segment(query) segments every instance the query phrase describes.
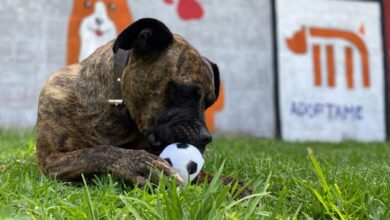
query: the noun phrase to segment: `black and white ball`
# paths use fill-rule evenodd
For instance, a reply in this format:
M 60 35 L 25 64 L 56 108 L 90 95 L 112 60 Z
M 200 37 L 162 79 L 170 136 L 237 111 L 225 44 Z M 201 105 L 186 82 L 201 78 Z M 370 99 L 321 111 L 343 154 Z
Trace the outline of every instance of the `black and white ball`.
M 188 181 L 192 181 L 198 175 L 202 168 L 204 164 L 204 160 L 200 151 L 195 147 L 193 145 L 180 143 L 175 143 L 169 145 L 164 149 L 160 155 L 161 158 L 165 160 L 172 165 L 173 168 L 177 171 L 184 181 L 184 185 L 187 185 Z

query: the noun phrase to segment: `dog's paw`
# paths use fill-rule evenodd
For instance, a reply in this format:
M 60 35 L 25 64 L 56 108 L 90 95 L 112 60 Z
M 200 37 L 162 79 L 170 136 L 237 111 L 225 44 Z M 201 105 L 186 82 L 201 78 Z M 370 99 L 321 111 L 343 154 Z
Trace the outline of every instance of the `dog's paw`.
M 159 183 L 160 173 L 162 172 L 165 176 L 169 177 L 173 177 L 178 185 L 182 185 L 184 181 L 176 171 L 171 167 L 169 163 L 155 155 L 154 155 L 143 150 L 134 150 L 130 153 L 125 155 L 119 159 L 116 163 L 112 165 L 111 170 L 114 174 L 138 186 L 144 186 L 148 179 L 152 183 L 157 185 Z

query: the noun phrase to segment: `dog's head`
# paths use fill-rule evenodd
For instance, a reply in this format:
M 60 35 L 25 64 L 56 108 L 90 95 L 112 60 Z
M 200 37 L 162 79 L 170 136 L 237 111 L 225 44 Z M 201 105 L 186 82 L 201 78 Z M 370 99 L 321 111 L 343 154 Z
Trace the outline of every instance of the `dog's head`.
M 148 139 L 152 151 L 157 154 L 168 144 L 177 142 L 188 143 L 196 146 L 203 152 L 204 148 L 211 140 L 211 136 L 205 124 L 205 110 L 213 104 L 218 97 L 219 89 L 219 72 L 217 66 L 204 57 L 179 35 L 172 34 L 168 28 L 158 20 L 148 18 L 139 20 L 128 27 L 117 38 L 113 47 L 113 52 L 126 54 L 128 61 L 121 77 L 121 90 L 124 102 L 132 118 L 135 122 L 140 132 Z

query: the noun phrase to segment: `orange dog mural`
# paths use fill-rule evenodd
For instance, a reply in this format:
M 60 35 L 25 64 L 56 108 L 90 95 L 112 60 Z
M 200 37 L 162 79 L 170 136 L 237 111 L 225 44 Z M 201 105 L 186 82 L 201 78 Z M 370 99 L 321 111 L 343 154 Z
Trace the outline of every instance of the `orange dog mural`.
M 71 64 L 79 62 L 88 56 L 96 49 L 114 38 L 133 21 L 132 16 L 127 4 L 127 0 L 73 0 L 73 10 L 70 17 L 68 29 L 67 56 L 67 64 Z M 206 111 L 206 122 L 207 126 L 211 132 L 215 132 L 215 114 L 223 109 L 224 103 L 224 97 L 223 86 L 221 82 L 219 99 Z M 184 21 L 191 18 L 200 18 L 203 14 L 203 8 L 202 12 L 195 15 L 190 13 L 185 16 L 181 16 Z M 188 2 L 184 0 L 183 2 Z
M 127 4 L 127 0 L 73 0 L 73 10 L 69 21 L 68 32 L 67 55 L 67 64 L 77 63 L 88 56 L 90 54 L 97 48 L 115 38 L 118 33 L 119 33 L 132 22 L 132 17 Z

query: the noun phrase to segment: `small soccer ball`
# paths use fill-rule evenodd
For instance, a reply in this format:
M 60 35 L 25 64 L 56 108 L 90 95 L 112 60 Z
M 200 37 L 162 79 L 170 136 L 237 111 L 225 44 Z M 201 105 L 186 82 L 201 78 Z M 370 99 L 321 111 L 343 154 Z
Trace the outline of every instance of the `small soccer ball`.
M 189 180 L 190 181 L 194 180 L 201 170 L 204 164 L 204 160 L 199 150 L 195 147 L 193 145 L 180 143 L 175 143 L 169 145 L 164 149 L 160 155 L 160 157 L 168 162 L 178 173 L 182 177 L 184 181 L 184 185 L 187 185 Z

